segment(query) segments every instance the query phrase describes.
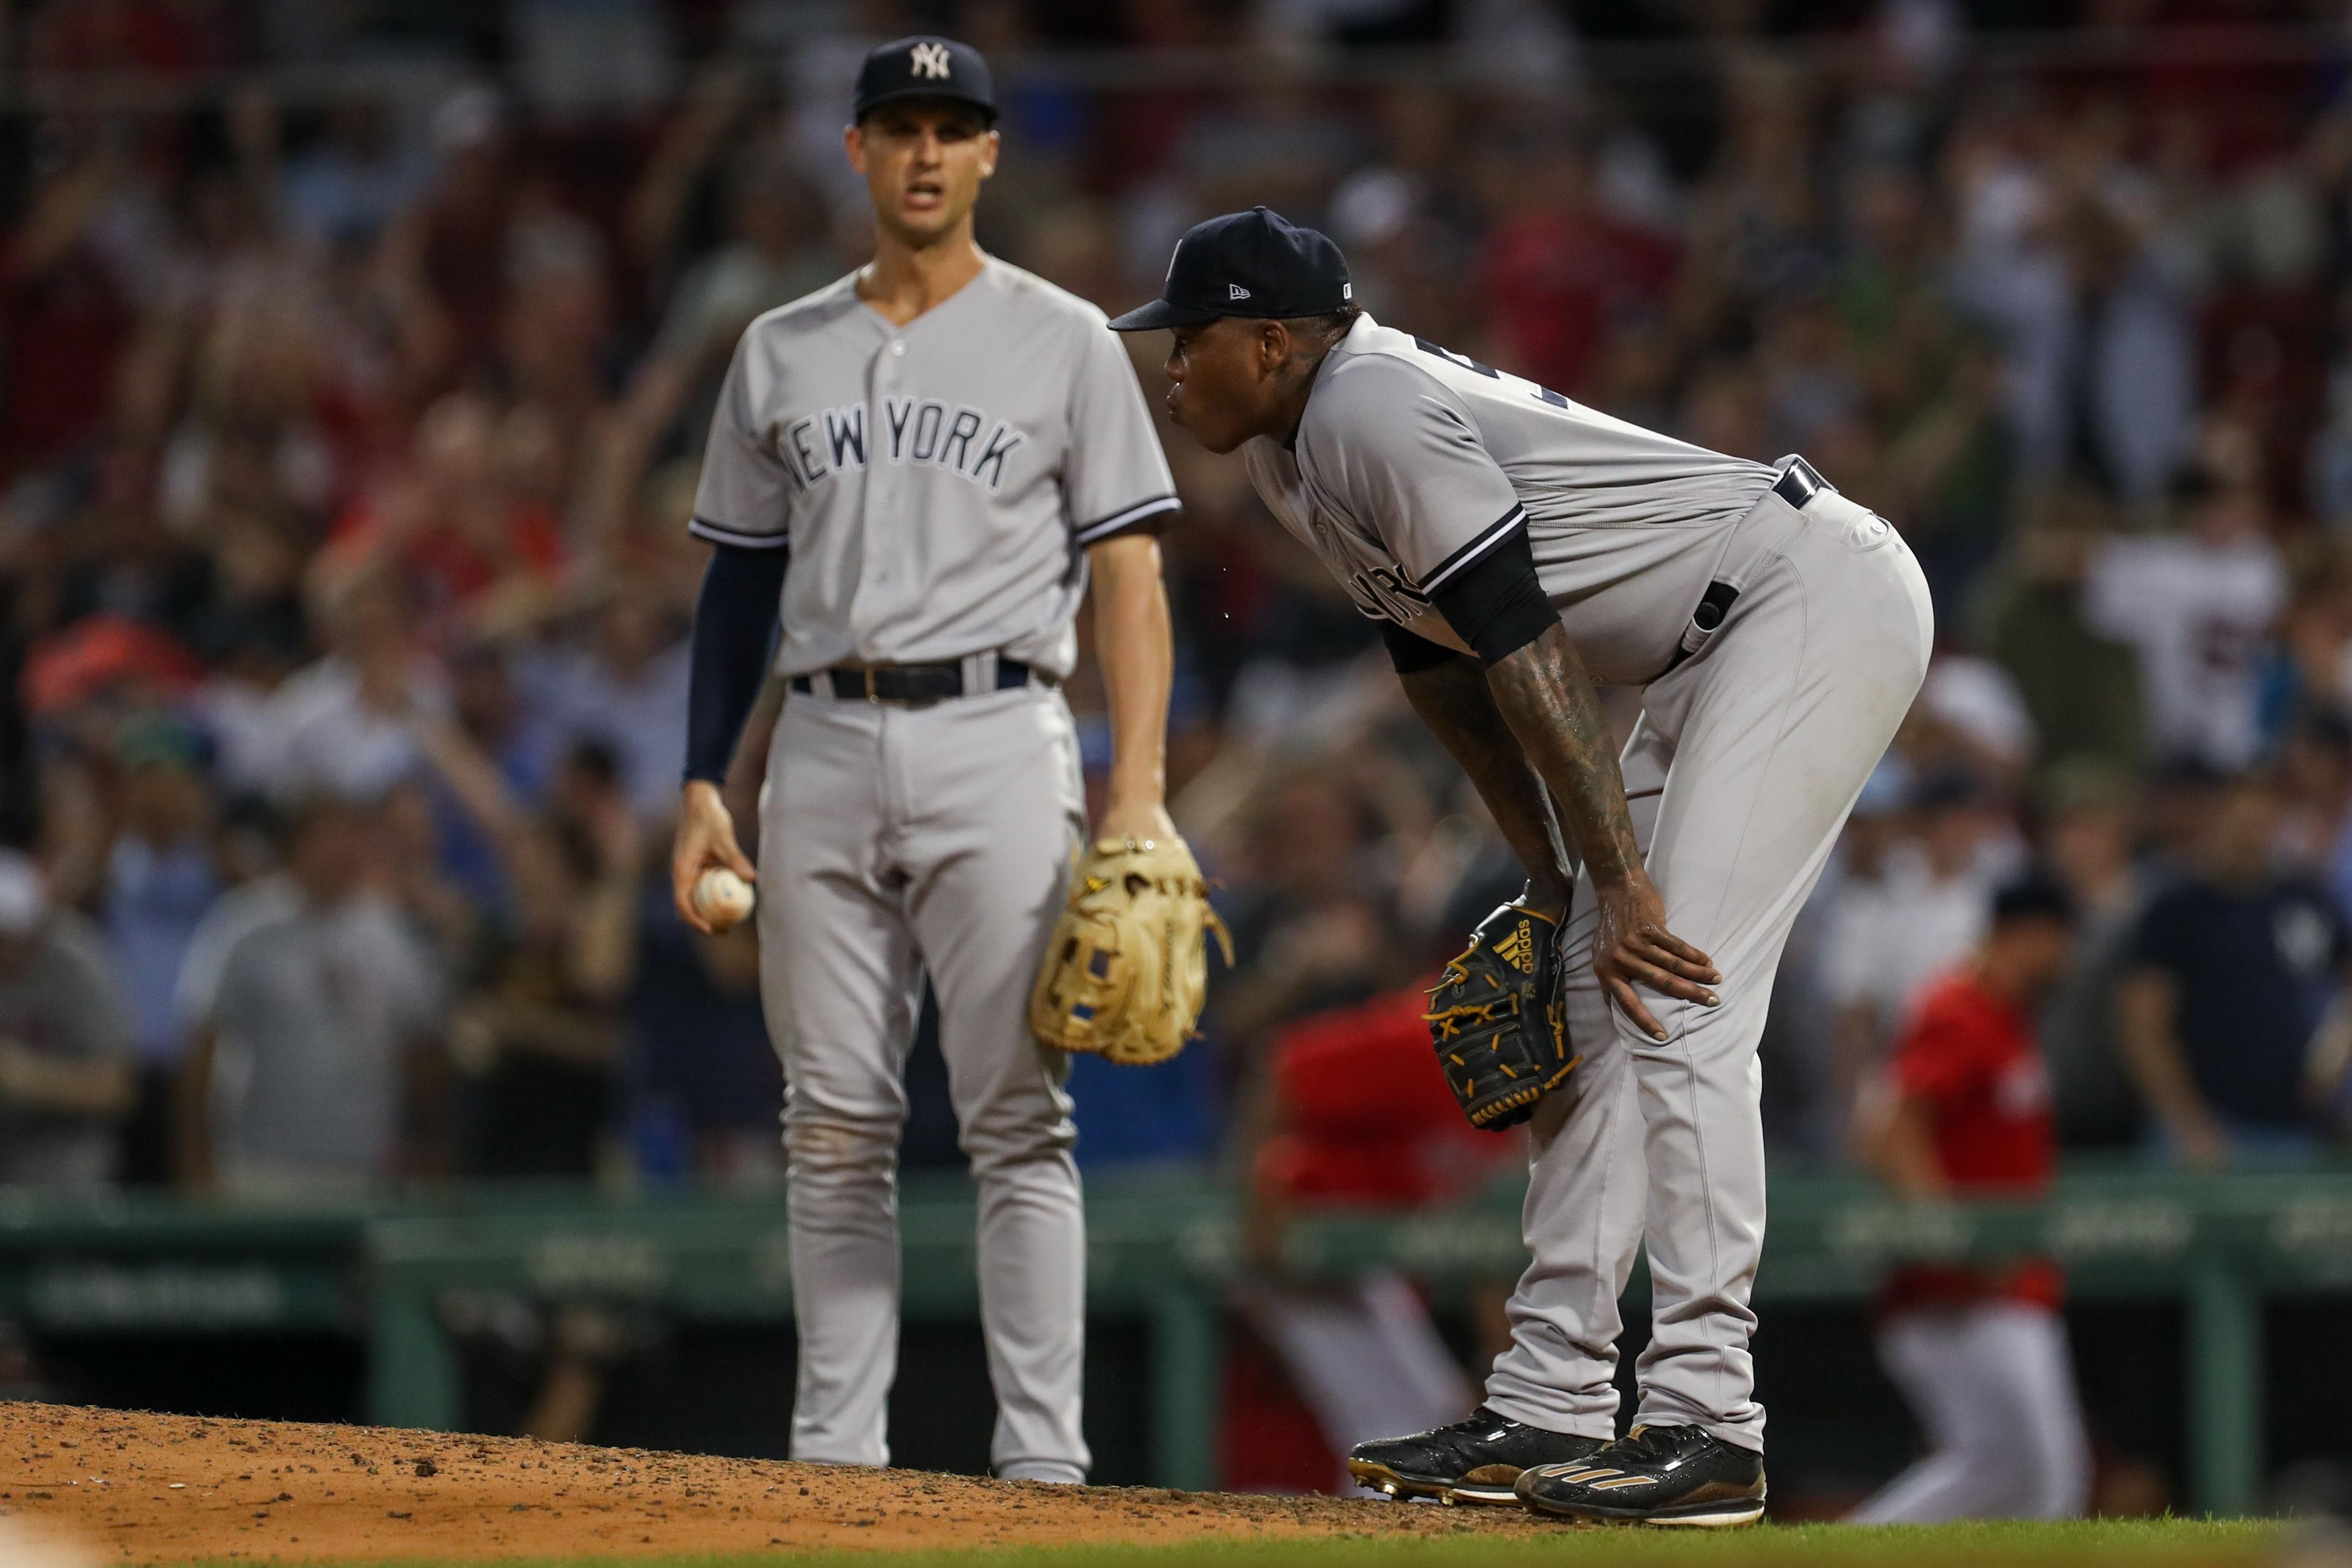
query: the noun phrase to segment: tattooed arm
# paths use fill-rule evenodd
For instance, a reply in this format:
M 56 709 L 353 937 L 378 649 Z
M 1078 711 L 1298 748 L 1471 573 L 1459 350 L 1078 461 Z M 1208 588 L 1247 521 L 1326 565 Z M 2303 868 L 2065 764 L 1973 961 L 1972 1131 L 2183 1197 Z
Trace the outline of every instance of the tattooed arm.
M 1486 677 L 1475 658 L 1458 655 L 1401 677 L 1402 685 L 1416 712 L 1467 773 L 1506 838 L 1529 873 L 1525 903 L 1553 919 L 1565 919 L 1574 874 L 1543 784 L 1490 697 Z
M 1664 926 L 1662 900 L 1648 878 L 1633 830 L 1611 731 L 1580 655 L 1563 629 L 1555 624 L 1484 672 L 1491 706 L 1564 812 L 1595 891 L 1598 921 L 1592 961 L 1603 988 L 1630 1021 L 1657 1040 L 1667 1036 L 1634 992 L 1635 983 L 1664 994 L 1715 1006 L 1720 976 L 1706 955 L 1672 934 Z

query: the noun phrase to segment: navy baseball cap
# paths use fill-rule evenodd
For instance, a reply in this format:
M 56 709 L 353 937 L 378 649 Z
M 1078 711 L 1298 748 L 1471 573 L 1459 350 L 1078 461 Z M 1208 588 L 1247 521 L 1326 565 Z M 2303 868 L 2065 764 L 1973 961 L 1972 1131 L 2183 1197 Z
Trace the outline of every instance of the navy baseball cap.
M 1112 331 L 1138 331 L 1199 323 L 1228 316 L 1276 320 L 1334 314 L 1351 304 L 1351 288 L 1344 258 L 1336 244 L 1318 231 L 1295 226 L 1263 205 L 1204 221 L 1186 232 L 1175 248 L 1160 298 L 1108 322 Z
M 868 52 L 859 70 L 853 102 L 853 121 L 862 119 L 870 110 L 888 102 L 917 99 L 942 99 L 964 103 L 980 110 L 992 125 L 998 116 L 991 74 L 982 55 L 968 45 L 939 36 L 919 35 L 887 43 Z

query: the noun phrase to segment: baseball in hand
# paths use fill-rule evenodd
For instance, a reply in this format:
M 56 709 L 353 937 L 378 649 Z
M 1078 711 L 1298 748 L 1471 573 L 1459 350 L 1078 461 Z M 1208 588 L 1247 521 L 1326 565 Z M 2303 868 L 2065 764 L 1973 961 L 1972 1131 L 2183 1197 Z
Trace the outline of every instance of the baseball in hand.
M 691 900 L 693 909 L 717 931 L 726 931 L 740 923 L 751 914 L 755 905 L 755 890 L 738 874 L 726 867 L 712 867 L 703 871 L 694 885 Z

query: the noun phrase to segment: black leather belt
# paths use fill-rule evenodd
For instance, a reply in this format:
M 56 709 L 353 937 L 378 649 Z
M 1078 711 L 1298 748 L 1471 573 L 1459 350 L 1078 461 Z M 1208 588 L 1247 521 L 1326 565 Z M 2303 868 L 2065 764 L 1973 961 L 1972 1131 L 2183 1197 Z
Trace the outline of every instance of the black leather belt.
M 1800 511 L 1818 495 L 1833 489 L 1815 468 L 1801 457 L 1790 457 L 1772 487 L 1772 492 Z M 1720 626 L 1738 595 L 1738 587 L 1719 579 L 1710 584 L 1689 619 L 1701 633 L 1710 634 Z M 1668 667 L 1669 673 L 1690 657 L 1694 650 L 1679 642 Z
M 792 691 L 813 695 L 817 679 L 824 679 L 836 700 L 907 703 L 926 703 L 968 695 L 963 660 L 877 666 L 837 666 L 813 675 L 793 676 L 789 682 Z M 1051 679 L 1023 661 L 999 656 L 993 687 L 972 689 L 1011 689 L 1034 683 L 1052 685 Z

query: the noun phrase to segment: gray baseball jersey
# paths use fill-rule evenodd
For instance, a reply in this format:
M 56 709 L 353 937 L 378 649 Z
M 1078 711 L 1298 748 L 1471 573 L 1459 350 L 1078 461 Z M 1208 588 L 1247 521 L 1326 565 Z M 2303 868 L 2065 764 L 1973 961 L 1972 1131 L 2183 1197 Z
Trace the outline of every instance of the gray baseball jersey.
M 1061 677 L 1075 666 L 1074 618 L 1085 589 L 1084 546 L 1161 521 L 1178 507 L 1170 473 L 1129 359 L 1096 308 L 1019 268 L 991 258 L 972 282 L 902 328 L 861 300 L 853 276 L 756 319 L 740 341 L 710 430 L 691 531 L 718 544 L 792 549 L 782 608 L 781 672 L 796 676 L 840 663 L 928 663 L 997 650 Z
M 1765 1183 L 1757 1048 L 1785 939 L 1860 790 L 1906 713 L 1924 675 L 1933 628 L 1924 577 L 1898 534 L 1864 508 L 1828 489 L 1797 510 L 1772 489 L 1775 470 L 1653 434 L 1364 320 L 1322 365 L 1290 452 L 1261 439 L 1246 451 L 1252 479 L 1283 522 L 1317 550 L 1368 616 L 1412 622 L 1453 576 L 1525 525 L 1542 586 L 1597 678 L 1646 684 L 1643 712 L 1620 761 L 1629 815 L 1670 930 L 1710 955 L 1722 974 L 1717 1008 L 1645 996 L 1667 1039 L 1635 1029 L 1601 990 L 1591 963 L 1598 909 L 1589 881 L 1578 886 L 1565 931 L 1568 1027 L 1584 1064 L 1537 1112 L 1524 1234 L 1534 1259 L 1507 1308 L 1515 1342 L 1493 1364 L 1485 1405 L 1545 1429 L 1606 1438 L 1615 1432 L 1617 1307 L 1637 1248 L 1647 1247 L 1654 1330 L 1639 1368 L 1639 1424 L 1698 1424 L 1727 1442 L 1760 1448 L 1765 1414 L 1753 1396 L 1748 1295 L 1763 1241 Z M 1713 637 L 1669 670 L 1692 611 L 1718 576 L 1739 589 Z
M 1542 584 L 1596 679 L 1613 683 L 1644 682 L 1668 667 L 1685 619 L 1705 591 L 1731 529 L 1776 479 L 1768 466 L 1712 452 L 1607 416 L 1364 317 L 1331 352 L 1319 372 L 1291 450 L 1261 437 L 1244 450 L 1250 479 L 1277 519 L 1321 556 L 1365 615 L 1405 624 L 1429 609 L 1428 595 L 1525 521 Z
M 905 1067 L 926 974 L 939 1000 L 940 1047 L 981 1198 L 978 1257 L 983 1331 L 999 1411 L 991 1459 L 1002 1477 L 1076 1482 L 1090 1463 L 1081 1422 L 1086 1247 L 1065 1057 L 1039 1049 L 1026 1024 L 1025 1000 L 1063 899 L 1071 849 L 1086 829 L 1076 736 L 1060 690 L 1045 684 L 994 686 L 992 653 L 1066 676 L 1076 659 L 1073 621 L 1086 586 L 1086 548 L 1174 511 L 1173 484 L 1132 367 L 1100 311 L 1023 271 L 992 259 L 964 288 L 902 327 L 861 301 L 853 277 L 756 320 L 741 339 L 712 426 L 692 531 L 721 544 L 788 549 L 779 670 L 797 676 L 835 665 L 962 661 L 978 689 L 957 700 L 906 706 L 837 700 L 828 681 L 789 696 L 771 743 L 762 808 L 759 929 L 764 1012 L 788 1084 L 783 1123 L 799 1373 L 790 1451 L 799 1460 L 887 1463 L 886 1411 L 898 1335 L 895 1182 Z

